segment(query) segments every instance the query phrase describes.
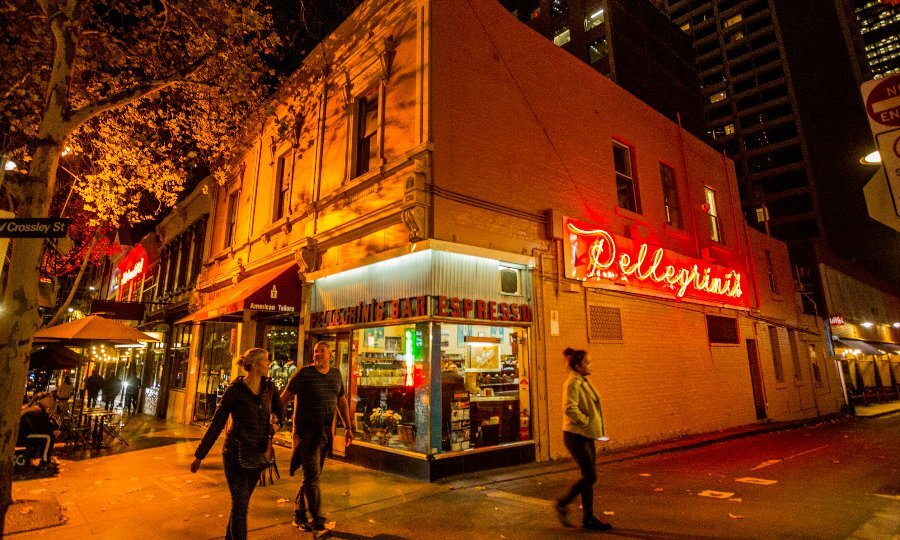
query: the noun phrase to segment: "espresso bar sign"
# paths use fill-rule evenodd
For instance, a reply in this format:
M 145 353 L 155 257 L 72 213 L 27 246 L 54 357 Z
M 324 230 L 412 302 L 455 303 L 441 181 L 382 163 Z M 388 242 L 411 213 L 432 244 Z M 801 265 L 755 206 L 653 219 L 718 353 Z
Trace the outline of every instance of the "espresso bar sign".
M 508 322 L 531 322 L 532 314 L 530 306 L 526 304 L 520 304 L 441 296 L 431 297 L 430 302 L 432 309 L 429 309 L 429 296 L 418 296 L 384 301 L 374 300 L 349 307 L 312 313 L 310 323 L 311 329 L 399 320 L 433 315 L 439 317 Z

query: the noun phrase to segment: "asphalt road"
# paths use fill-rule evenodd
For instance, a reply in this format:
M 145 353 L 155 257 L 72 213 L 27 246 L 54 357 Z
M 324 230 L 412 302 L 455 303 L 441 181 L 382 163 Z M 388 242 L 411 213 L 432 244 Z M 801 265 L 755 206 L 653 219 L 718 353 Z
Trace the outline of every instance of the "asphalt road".
M 900 413 L 884 417 L 867 419 L 848 418 L 803 428 L 749 437 L 690 450 L 601 465 L 595 505 L 597 514 L 612 522 L 615 528 L 611 533 L 593 533 L 577 529 L 564 529 L 557 523 L 551 504 L 576 477 L 575 470 L 538 475 L 524 480 L 444 490 L 365 514 L 342 517 L 332 538 L 359 539 L 582 538 L 599 534 L 613 538 L 684 539 L 725 538 L 900 538 Z M 269 537 L 262 530 L 258 537 Z

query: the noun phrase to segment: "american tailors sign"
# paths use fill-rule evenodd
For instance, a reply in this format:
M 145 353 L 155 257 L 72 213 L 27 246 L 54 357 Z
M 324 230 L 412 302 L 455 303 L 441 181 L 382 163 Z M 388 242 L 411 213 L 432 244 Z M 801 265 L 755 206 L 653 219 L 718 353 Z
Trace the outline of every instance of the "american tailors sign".
M 507 322 L 531 322 L 533 316 L 529 304 L 521 304 L 442 296 L 422 296 L 379 301 L 375 300 L 349 307 L 311 313 L 310 328 L 318 328 L 398 320 L 432 315 L 440 317 Z
M 566 219 L 564 223 L 566 242 L 566 267 L 567 277 L 602 286 L 621 286 L 638 293 L 644 290 L 673 296 L 677 299 L 692 299 L 705 302 L 724 303 L 744 307 L 745 302 L 741 285 L 742 275 L 738 271 L 689 257 L 661 248 L 610 233 L 603 229 Z

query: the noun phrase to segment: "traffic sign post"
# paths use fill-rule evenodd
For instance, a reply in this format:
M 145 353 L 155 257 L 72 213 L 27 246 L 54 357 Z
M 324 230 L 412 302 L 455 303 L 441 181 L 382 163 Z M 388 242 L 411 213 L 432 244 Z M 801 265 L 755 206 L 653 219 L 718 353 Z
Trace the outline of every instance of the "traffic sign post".
M 895 74 L 891 76 L 862 83 L 861 90 L 871 130 L 881 157 L 882 164 L 896 215 L 900 217 L 900 74 Z

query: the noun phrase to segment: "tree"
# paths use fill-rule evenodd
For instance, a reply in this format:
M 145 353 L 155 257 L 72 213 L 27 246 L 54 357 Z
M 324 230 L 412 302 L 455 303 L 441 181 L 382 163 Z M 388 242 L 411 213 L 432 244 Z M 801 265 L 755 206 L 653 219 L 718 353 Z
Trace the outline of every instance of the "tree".
M 77 193 L 102 223 L 115 223 L 117 215 L 138 217 L 146 213 L 147 193 L 163 204 L 172 202 L 190 168 L 201 162 L 217 170 L 239 151 L 229 140 L 270 91 L 264 78 L 274 75 L 261 67 L 264 56 L 273 54 L 278 43 L 268 6 L 256 0 L 12 0 L 3 3 L 0 44 L 0 124 L 15 143 L 10 154 L 20 170 L 7 176 L 3 185 L 18 217 L 48 217 L 57 187 L 57 172 L 66 146 L 89 162 Z M 31 343 L 41 321 L 37 308 L 37 288 L 44 245 L 43 239 L 13 239 L 0 314 L 0 441 L 0 536 L 11 497 L 12 459 Z

